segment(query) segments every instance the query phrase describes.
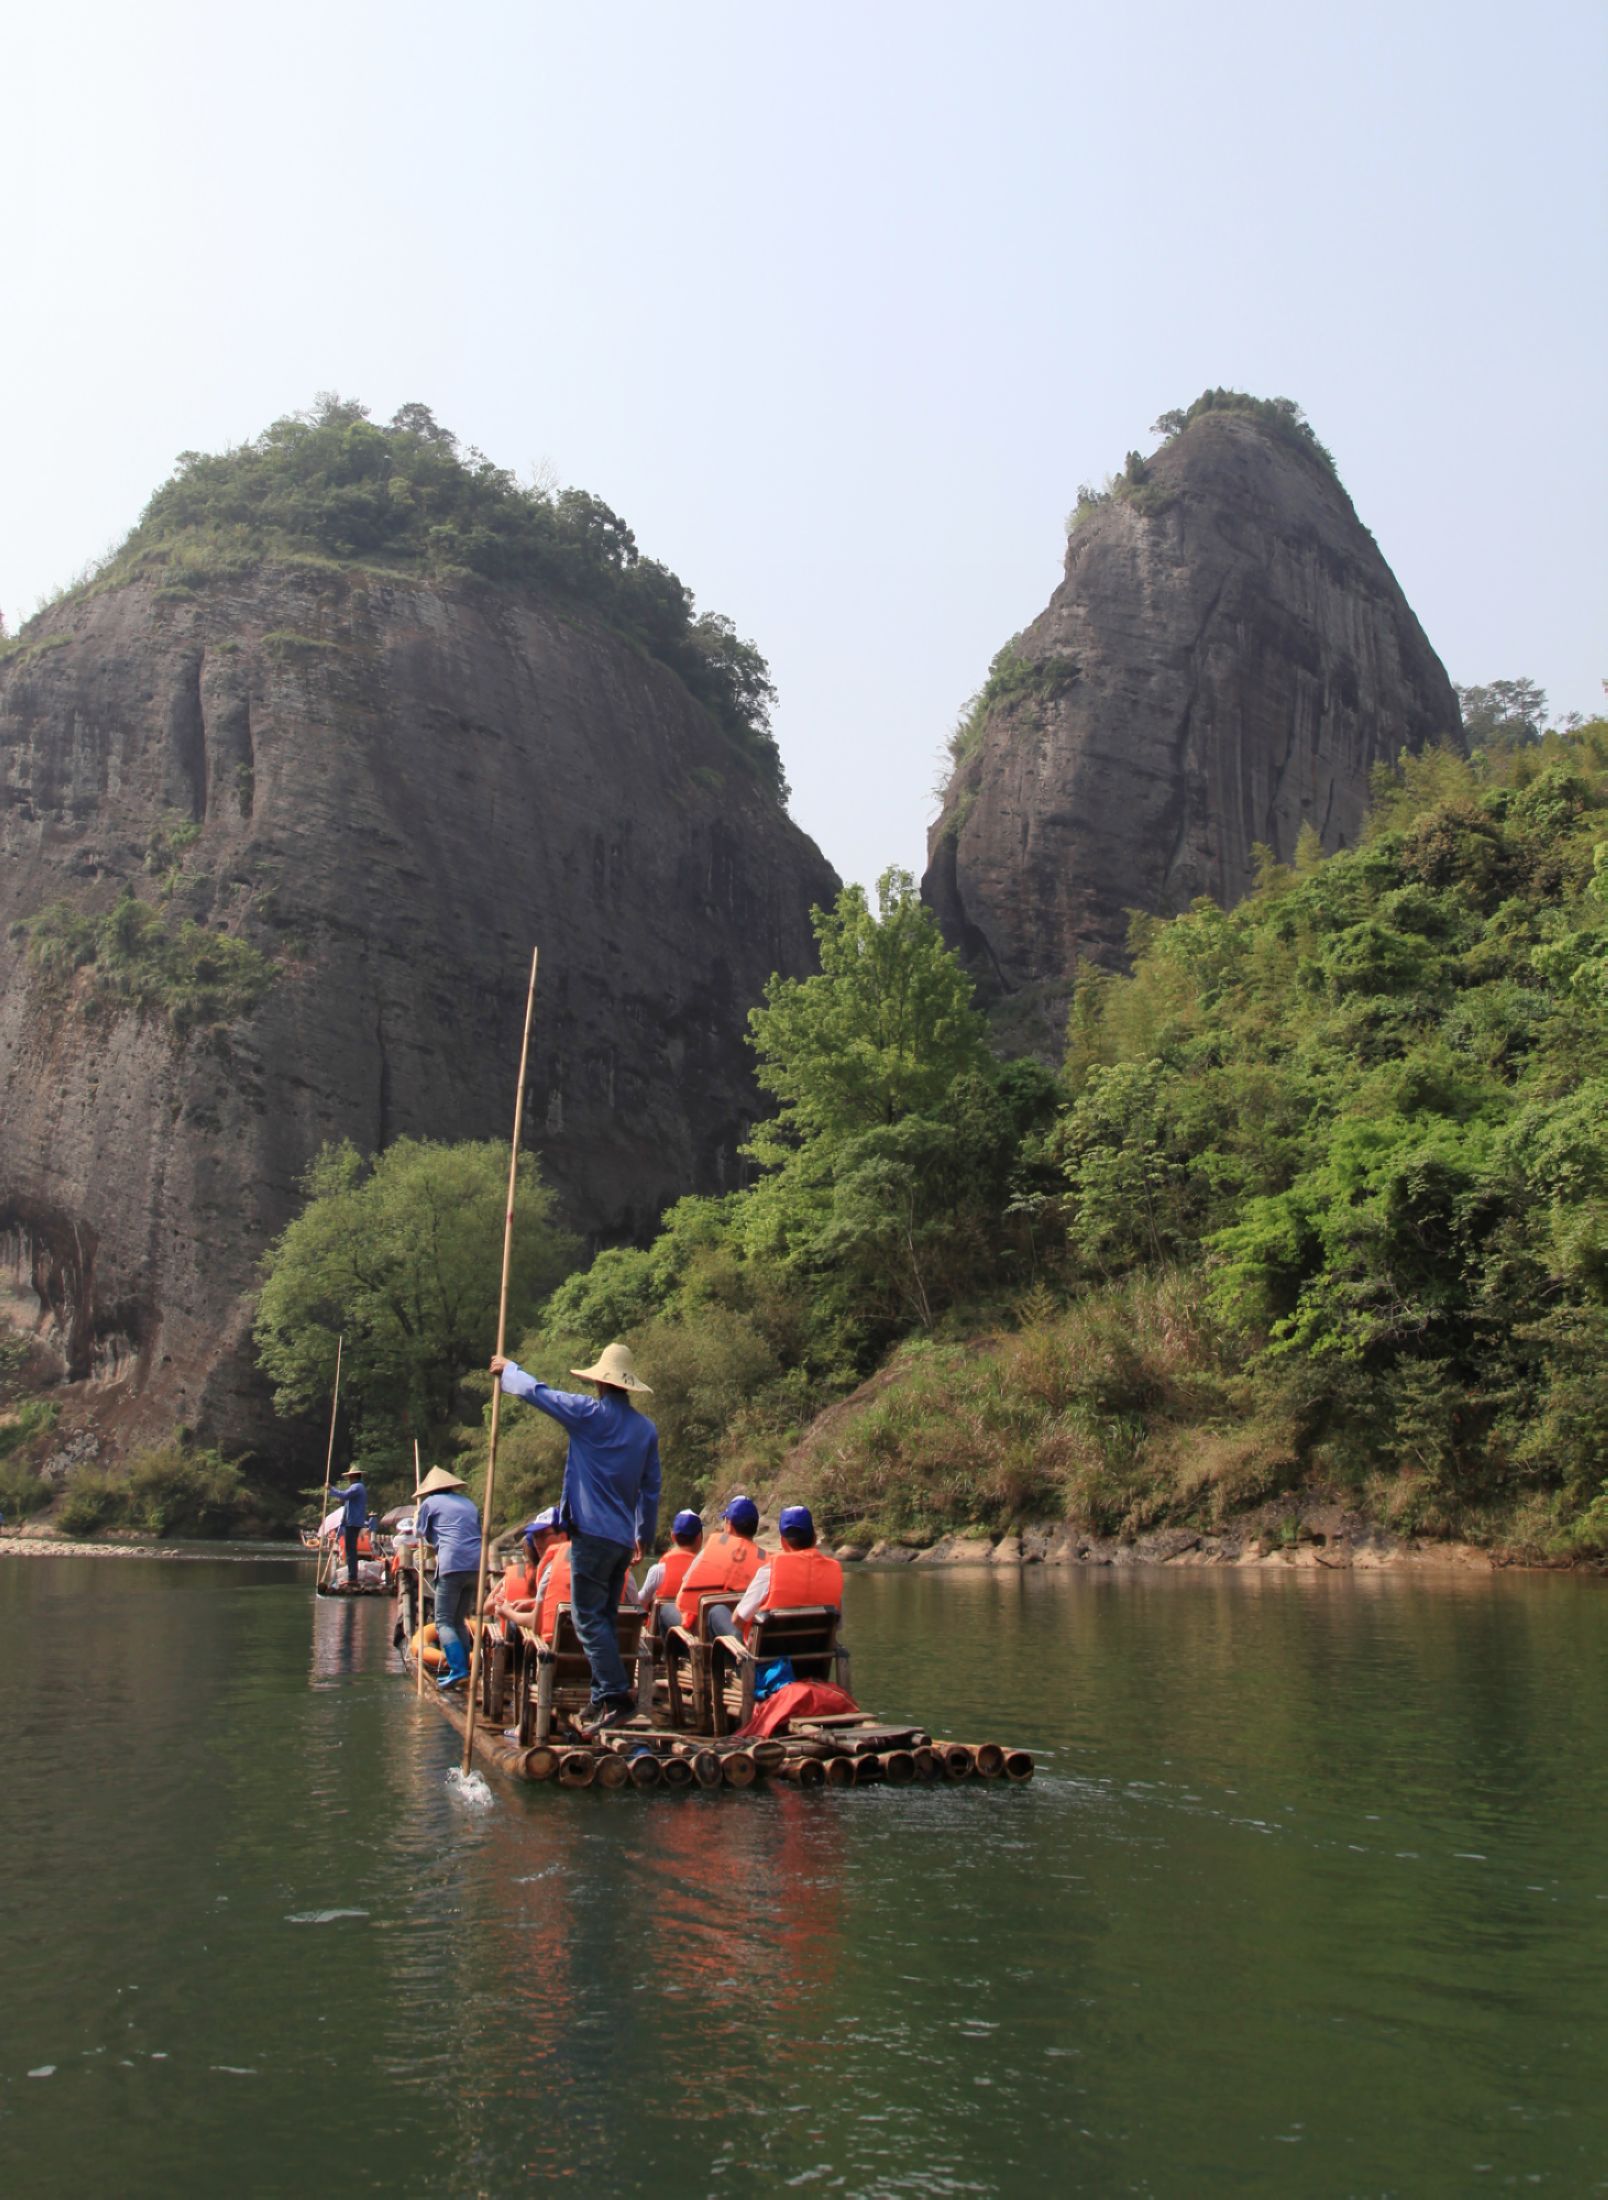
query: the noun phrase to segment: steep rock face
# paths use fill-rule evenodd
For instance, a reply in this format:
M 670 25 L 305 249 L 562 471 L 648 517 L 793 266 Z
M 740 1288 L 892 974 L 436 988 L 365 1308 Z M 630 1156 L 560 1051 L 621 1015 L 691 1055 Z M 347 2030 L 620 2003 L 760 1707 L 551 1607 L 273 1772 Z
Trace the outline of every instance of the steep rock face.
M 246 1340 L 258 1255 L 294 1211 L 296 1178 L 323 1141 L 345 1137 L 371 1151 L 400 1135 L 507 1138 L 531 944 L 542 950 L 526 1127 L 571 1224 L 591 1235 L 641 1230 L 674 1195 L 732 1185 L 754 1097 L 744 1020 L 773 970 L 800 975 L 814 963 L 808 909 L 835 893 L 836 875 L 756 783 L 673 673 L 607 633 L 474 582 L 449 587 L 287 564 L 194 595 L 143 580 L 60 607 L 0 670 L 0 1312 L 49 1343 L 91 1415 L 117 1443 L 167 1432 L 177 1420 L 231 1444 L 276 1444 Z M 104 915 L 131 884 L 145 901 L 248 940 L 274 957 L 274 979 L 257 1006 L 225 1029 L 182 1031 L 160 1011 L 89 1012 L 94 973 L 46 986 L 14 926 L 59 900 Z
M 987 994 L 1035 994 L 1052 1030 L 1078 959 L 1121 964 L 1129 910 L 1174 914 L 1202 894 L 1229 906 L 1252 885 L 1256 843 L 1287 860 L 1305 823 L 1330 851 L 1357 835 L 1375 762 L 1460 733 L 1455 693 L 1389 569 L 1328 466 L 1242 413 L 1206 412 L 1157 455 L 1141 488 L 1098 505 L 1071 532 L 1064 578 L 1043 615 L 1024 632 L 973 751 L 958 764 L 930 839 L 924 894 Z

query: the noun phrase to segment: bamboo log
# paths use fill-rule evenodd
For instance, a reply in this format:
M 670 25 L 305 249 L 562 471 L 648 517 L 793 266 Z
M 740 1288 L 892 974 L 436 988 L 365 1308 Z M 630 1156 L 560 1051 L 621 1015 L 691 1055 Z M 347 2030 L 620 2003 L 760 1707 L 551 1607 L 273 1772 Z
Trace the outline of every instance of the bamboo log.
M 748 1788 L 758 1779 L 759 1768 L 751 1752 L 740 1748 L 728 1751 L 719 1760 L 722 1778 L 726 1784 L 735 1788 Z
M 988 1779 L 1000 1777 L 1004 1773 L 1005 1753 L 999 1743 L 985 1742 L 975 1746 L 974 1753 L 975 1768 L 979 1776 Z
M 903 1785 L 912 1783 L 916 1777 L 916 1767 L 913 1751 L 895 1750 L 878 1755 L 876 1760 L 882 1768 L 884 1776 L 890 1784 Z
M 660 1761 L 650 1749 L 642 1749 L 627 1759 L 619 1760 L 624 1763 L 630 1781 L 636 1788 L 646 1790 L 660 1785 L 663 1776 Z
M 961 1780 L 971 1776 L 975 1770 L 973 1752 L 968 1746 L 956 1743 L 942 1742 L 934 1745 L 938 1759 L 946 1777 L 952 1780 Z
M 535 1781 L 544 1781 L 552 1778 L 558 1770 L 559 1759 L 557 1751 L 546 1745 L 536 1745 L 523 1752 L 522 1769 L 525 1778 Z
M 661 1775 L 664 1786 L 683 1790 L 692 1786 L 695 1778 L 692 1762 L 686 1756 L 670 1755 L 663 1759 L 661 1765 Z
M 414 1570 L 417 1625 L 421 1631 L 424 1625 L 424 1545 L 417 1532 L 418 1514 L 420 1502 L 419 1487 L 422 1476 L 419 1445 L 416 1437 L 414 1441 L 415 1487 L 413 1566 Z M 424 1670 L 422 1656 L 415 1659 L 416 1675 L 416 1697 L 422 1700 L 424 1689 Z
M 918 1746 L 912 1753 L 917 1778 L 924 1781 L 934 1779 L 940 1773 L 936 1754 L 932 1746 Z
M 590 1786 L 593 1782 L 596 1769 L 592 1752 L 581 1749 L 568 1749 L 560 1755 L 558 1763 L 558 1776 L 561 1784 L 573 1787 Z
M 333 1452 L 337 1421 L 341 1368 L 344 1338 L 342 1333 L 338 1335 L 336 1371 L 334 1379 L 326 1459 L 326 1471 L 319 1514 L 317 1563 L 315 1569 L 315 1597 L 322 1584 L 324 1573 L 324 1556 L 322 1544 L 322 1527 L 328 1511 L 328 1498 L 332 1475 Z
M 833 1755 L 824 1760 L 824 1771 L 826 1783 L 834 1787 L 848 1787 L 856 1784 L 855 1760 L 847 1756 Z
M 805 1788 L 824 1786 L 826 1779 L 826 1767 L 819 1757 L 808 1755 L 789 1760 L 782 1768 L 783 1776 L 793 1784 Z
M 867 1753 L 851 1760 L 855 1785 L 864 1785 L 880 1783 L 887 1777 L 883 1759 L 875 1753 Z
M 696 1783 L 705 1788 L 719 1787 L 722 1783 L 722 1760 L 714 1751 L 707 1749 L 697 1749 L 692 1756 L 691 1761 Z
M 1012 1782 L 1025 1782 L 1034 1776 L 1034 1760 L 1030 1752 L 1018 1749 L 1005 1752 L 1003 1768 L 1005 1777 Z
M 538 970 L 538 949 L 532 952 L 511 1145 L 499 1301 L 496 1355 L 502 1357 L 505 1351 L 515 1197 L 531 1029 Z M 501 1377 L 493 1385 L 475 1611 L 477 1622 L 483 1621 L 500 1418 Z M 473 1642 L 468 1693 L 463 1770 L 466 1775 L 471 1767 L 479 1682 L 483 1624 L 477 1626 Z
M 612 1753 L 601 1753 L 596 1761 L 594 1768 L 594 1784 L 602 1788 L 617 1790 L 627 1785 L 631 1775 L 626 1759 Z

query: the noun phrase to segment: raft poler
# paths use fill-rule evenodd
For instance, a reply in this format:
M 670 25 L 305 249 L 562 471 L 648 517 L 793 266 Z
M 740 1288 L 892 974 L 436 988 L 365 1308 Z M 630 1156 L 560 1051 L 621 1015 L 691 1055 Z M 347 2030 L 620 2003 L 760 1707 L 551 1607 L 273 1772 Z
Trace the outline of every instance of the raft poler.
M 603 1727 L 627 1724 L 636 1714 L 635 1696 L 619 1652 L 615 1620 L 634 1551 L 652 1542 L 656 1533 L 661 1475 L 656 1428 L 634 1405 L 633 1394 L 651 1395 L 651 1388 L 638 1377 L 626 1346 L 615 1342 L 606 1348 L 594 1366 L 569 1372 L 597 1386 L 596 1399 L 554 1390 L 500 1354 L 489 1362 L 505 1393 L 525 1400 L 564 1426 L 570 1436 L 558 1515 L 570 1539 L 563 1557 L 570 1571 L 569 1599 L 592 1676 L 591 1720 Z M 550 1576 L 560 1561 L 556 1552 L 547 1567 Z
M 762 1563 L 756 1540 L 760 1518 L 757 1504 L 745 1494 L 732 1498 L 722 1512 L 723 1527 L 703 1546 L 683 1576 L 676 1600 L 679 1625 L 696 1629 L 701 1597 L 718 1593 L 728 1596 L 731 1603 L 711 1607 L 710 1624 L 717 1613 L 723 1613 L 730 1633 L 731 1609 L 756 1577 Z
M 639 1594 L 639 1603 L 650 1616 L 650 1623 L 661 1638 L 680 1622 L 680 1614 L 675 1601 L 681 1589 L 685 1576 L 703 1546 L 704 1532 L 701 1516 L 690 1508 L 676 1513 L 672 1526 L 672 1543 L 664 1556 L 652 1565 L 643 1580 Z
M 339 1531 L 345 1554 L 348 1587 L 354 1588 L 358 1585 L 360 1544 L 368 1525 L 368 1504 L 361 1468 L 355 1465 L 345 1471 L 343 1478 L 347 1485 L 345 1490 L 337 1493 L 342 1507 L 342 1518 Z
M 446 1690 L 467 1683 L 471 1661 L 463 1623 L 475 1604 L 481 1552 L 480 1514 L 461 1479 L 435 1466 L 420 1484 L 415 1530 L 421 1542 L 436 1549 L 435 1623 L 447 1666 L 437 1685 Z

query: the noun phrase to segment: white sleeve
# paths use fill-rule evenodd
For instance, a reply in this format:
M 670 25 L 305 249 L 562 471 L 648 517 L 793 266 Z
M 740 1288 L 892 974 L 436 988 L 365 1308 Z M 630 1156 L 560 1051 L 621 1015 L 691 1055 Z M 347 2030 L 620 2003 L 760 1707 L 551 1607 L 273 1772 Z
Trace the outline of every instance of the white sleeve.
M 734 1616 L 739 1625 L 750 1621 L 763 1606 L 770 1585 L 771 1567 L 767 1564 L 762 1565 L 736 1608 Z
M 663 1579 L 665 1570 L 663 1561 L 656 1561 L 645 1576 L 637 1599 L 643 1608 L 651 1610 L 657 1600 L 659 1587 Z

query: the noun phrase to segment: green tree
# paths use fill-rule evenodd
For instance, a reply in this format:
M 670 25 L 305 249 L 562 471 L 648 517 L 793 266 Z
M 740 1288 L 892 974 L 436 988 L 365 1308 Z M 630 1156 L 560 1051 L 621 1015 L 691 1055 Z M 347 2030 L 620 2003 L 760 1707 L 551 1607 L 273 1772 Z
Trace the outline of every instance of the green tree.
M 1545 690 L 1526 677 L 1456 688 L 1465 736 L 1471 746 L 1485 746 L 1496 740 L 1519 744 L 1539 741 L 1547 726 L 1548 700 Z
M 305 1206 L 268 1251 L 254 1325 L 258 1354 L 283 1412 L 314 1410 L 328 1399 L 338 1336 L 344 1335 L 343 1393 L 361 1452 L 368 1458 L 445 1425 L 453 1415 L 464 1378 L 486 1360 L 495 1340 L 508 1160 L 506 1149 L 493 1142 L 437 1143 L 402 1139 L 368 1163 L 349 1142 L 324 1149 L 302 1179 Z M 575 1246 L 554 1224 L 552 1195 L 540 1181 L 534 1156 L 521 1158 L 509 1301 L 514 1334 L 572 1265 Z
M 937 1108 L 957 1076 L 983 1068 L 989 1059 L 984 1020 L 972 1005 L 972 983 L 947 947 L 910 874 L 895 868 L 882 873 L 875 916 L 861 887 L 846 887 L 832 910 L 813 912 L 822 971 L 808 980 L 771 979 L 764 1006 L 749 1015 L 760 1085 L 782 1103 L 777 1117 L 756 1131 L 749 1152 L 770 1167 L 809 1141 L 850 1136 Z

